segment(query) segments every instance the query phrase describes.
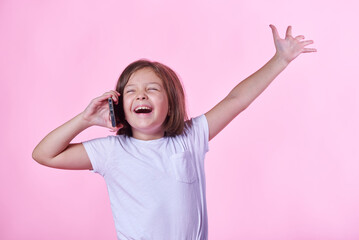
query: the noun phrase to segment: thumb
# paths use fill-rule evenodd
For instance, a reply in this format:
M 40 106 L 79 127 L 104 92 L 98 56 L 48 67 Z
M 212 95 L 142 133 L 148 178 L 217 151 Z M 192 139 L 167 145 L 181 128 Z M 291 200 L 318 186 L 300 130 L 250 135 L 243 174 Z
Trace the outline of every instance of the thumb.
M 112 127 L 112 125 L 108 128 L 110 128 L 110 132 L 116 132 L 123 127 L 123 124 L 119 124 L 118 126 L 114 127 Z
M 276 41 L 280 38 L 276 27 L 273 25 L 271 24 L 269 25 L 272 30 L 273 37 L 274 41 Z

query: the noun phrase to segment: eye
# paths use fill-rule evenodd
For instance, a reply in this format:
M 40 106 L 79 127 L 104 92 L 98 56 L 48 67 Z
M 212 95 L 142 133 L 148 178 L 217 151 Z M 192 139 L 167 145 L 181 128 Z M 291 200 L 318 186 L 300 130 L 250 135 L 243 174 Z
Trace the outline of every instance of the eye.
M 158 91 L 158 89 L 157 88 L 151 87 L 152 88 L 148 88 L 148 90 L 154 91 Z
M 125 91 L 127 92 L 125 93 L 131 93 L 135 91 L 133 89 L 129 89 Z

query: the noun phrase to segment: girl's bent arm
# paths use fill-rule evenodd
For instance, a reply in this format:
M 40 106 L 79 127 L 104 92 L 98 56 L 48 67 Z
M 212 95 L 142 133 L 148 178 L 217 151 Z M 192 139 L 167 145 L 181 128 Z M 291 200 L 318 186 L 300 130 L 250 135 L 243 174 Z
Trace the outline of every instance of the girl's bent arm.
M 87 128 L 95 125 L 109 128 L 114 131 L 116 131 L 122 126 L 112 127 L 109 115 L 109 107 L 106 100 L 111 97 L 117 105 L 118 101 L 119 93 L 115 91 L 110 91 L 94 99 L 91 102 L 85 110 L 72 119 L 51 132 L 36 146 L 32 154 L 33 159 L 43 165 L 54 168 L 83 170 L 88 169 L 92 170 L 92 165 L 85 149 L 82 143 L 70 144 L 74 137 Z
M 294 38 L 292 37 L 291 30 L 291 26 L 287 27 L 286 37 L 285 39 L 281 39 L 278 34 L 277 30 L 273 25 L 269 25 L 272 29 L 273 36 L 276 49 L 276 53 L 264 66 L 247 78 L 238 84 L 224 99 L 208 112 L 205 115 L 207 119 L 209 127 L 209 141 L 215 136 L 230 122 L 241 112 L 247 108 L 268 86 L 287 66 L 288 64 L 300 54 L 303 53 L 315 52 L 317 50 L 313 48 L 306 48 L 304 47 L 314 42 L 312 40 L 304 41 L 299 41 L 304 39 L 304 36 L 300 35 Z
M 81 143 L 70 144 L 71 140 L 81 132 L 91 125 L 83 118 L 83 112 L 69 121 L 57 128 L 51 132 L 37 145 L 32 154 L 33 159 L 39 163 L 46 166 L 55 168 L 68 169 L 92 169 L 92 166 L 84 147 Z

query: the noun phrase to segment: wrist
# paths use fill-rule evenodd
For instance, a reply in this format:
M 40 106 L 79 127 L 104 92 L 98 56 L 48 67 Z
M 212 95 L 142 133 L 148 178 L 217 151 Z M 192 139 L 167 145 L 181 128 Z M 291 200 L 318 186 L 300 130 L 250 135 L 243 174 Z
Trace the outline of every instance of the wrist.
M 286 67 L 289 65 L 290 61 L 289 61 L 280 55 L 281 54 L 276 53 L 272 58 L 273 61 L 279 65 L 285 68 Z
M 87 118 L 85 114 L 83 113 L 85 112 L 82 112 L 76 116 L 76 119 L 77 117 L 81 126 L 81 128 L 85 129 L 94 125 L 91 120 L 92 119 Z

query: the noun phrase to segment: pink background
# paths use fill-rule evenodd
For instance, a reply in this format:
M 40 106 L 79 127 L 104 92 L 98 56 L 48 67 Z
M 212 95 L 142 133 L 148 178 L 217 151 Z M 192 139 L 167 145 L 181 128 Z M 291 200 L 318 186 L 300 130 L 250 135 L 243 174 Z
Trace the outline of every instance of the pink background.
M 45 168 L 31 159 L 32 150 L 46 134 L 82 111 L 92 99 L 113 88 L 121 71 L 131 62 L 143 57 L 163 62 L 178 72 L 186 88 L 190 115 L 194 117 L 207 111 L 223 98 L 234 86 L 269 60 L 275 51 L 269 24 L 275 24 L 283 37 L 288 24 L 293 25 L 293 35 L 304 34 L 307 39 L 313 39 L 318 52 L 299 56 L 246 111 L 239 115 L 226 129 L 210 142 L 210 151 L 205 159 L 210 240 L 225 239 L 267 240 L 302 239 L 350 240 L 359 239 L 359 153 L 358 146 L 359 126 L 359 76 L 358 72 L 359 42 L 357 11 L 359 7 L 356 1 L 313 0 L 291 1 L 286 0 L 216 1 L 128 1 L 26 1 L 0 0 L 0 50 L 1 108 L 0 239 L 89 239 L 115 239 L 115 231 L 106 186 L 102 177 L 87 171 L 73 171 Z M 74 141 L 79 141 L 111 134 L 108 130 L 94 127 L 80 134 Z

